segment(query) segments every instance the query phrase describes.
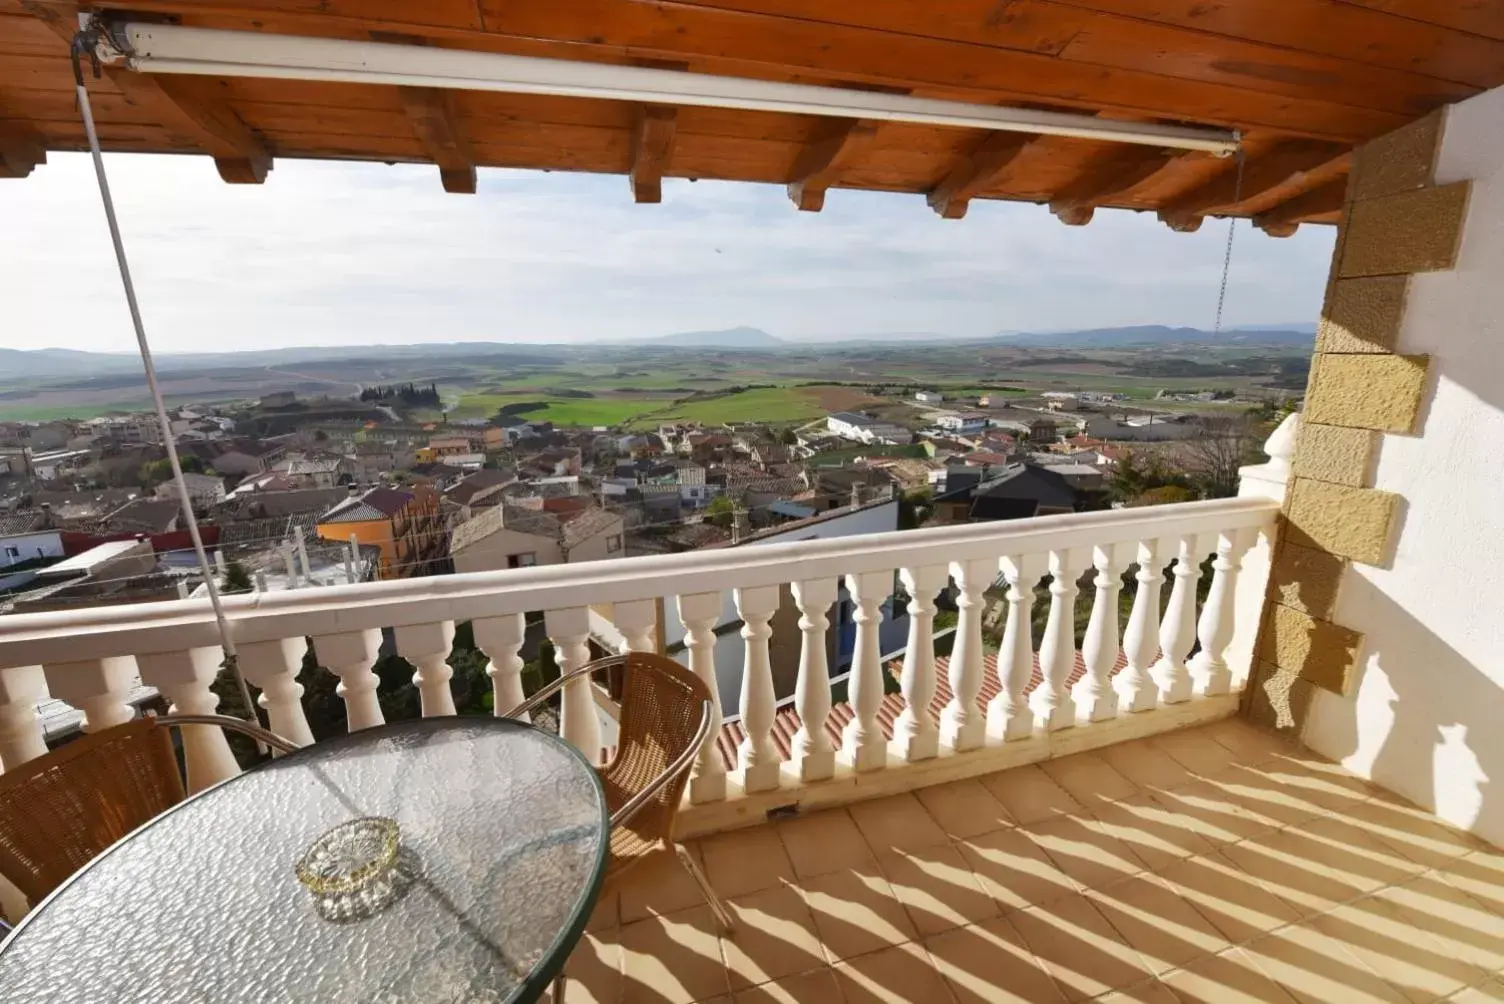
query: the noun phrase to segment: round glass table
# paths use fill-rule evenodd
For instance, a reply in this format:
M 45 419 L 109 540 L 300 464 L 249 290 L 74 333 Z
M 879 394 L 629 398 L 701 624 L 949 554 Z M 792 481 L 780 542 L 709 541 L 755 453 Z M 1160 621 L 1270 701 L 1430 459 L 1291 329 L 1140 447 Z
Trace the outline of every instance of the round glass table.
M 597 773 L 571 745 L 518 721 L 450 716 L 361 730 L 273 760 L 184 802 L 114 845 L 59 888 L 19 926 L 0 950 L 0 1004 L 288 1002 L 494 1004 L 535 1000 L 562 966 L 588 919 L 602 880 L 609 842 L 606 803 Z M 337 826 L 370 817 L 381 819 L 381 834 L 398 833 L 395 852 L 379 859 L 380 881 L 355 894 L 301 881 L 295 870 L 313 845 Z

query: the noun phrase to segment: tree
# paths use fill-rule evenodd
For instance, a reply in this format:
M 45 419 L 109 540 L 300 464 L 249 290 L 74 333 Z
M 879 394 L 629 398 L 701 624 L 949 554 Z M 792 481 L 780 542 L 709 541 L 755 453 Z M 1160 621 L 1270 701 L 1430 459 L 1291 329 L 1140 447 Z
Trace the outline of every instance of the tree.
M 1192 501 L 1196 500 L 1197 496 L 1196 491 L 1190 488 L 1172 485 L 1165 485 L 1146 490 L 1126 504 L 1130 507 L 1142 507 Z
M 1235 496 L 1238 492 L 1240 467 L 1256 461 L 1261 455 L 1260 445 L 1262 441 L 1255 424 L 1246 416 L 1207 419 L 1203 424 L 1203 433 L 1186 444 L 1187 467 L 1192 481 L 1203 498 L 1219 498 Z
M 229 561 L 226 566 L 224 582 L 222 591 L 227 594 L 237 594 L 250 592 L 252 587 L 251 579 L 244 566 L 239 561 Z
M 705 521 L 715 526 L 728 527 L 733 523 L 735 515 L 735 505 L 729 497 L 722 495 L 712 499 L 705 509 Z
M 795 445 L 798 441 L 797 435 L 792 427 L 786 427 L 779 434 L 779 442 L 785 445 Z

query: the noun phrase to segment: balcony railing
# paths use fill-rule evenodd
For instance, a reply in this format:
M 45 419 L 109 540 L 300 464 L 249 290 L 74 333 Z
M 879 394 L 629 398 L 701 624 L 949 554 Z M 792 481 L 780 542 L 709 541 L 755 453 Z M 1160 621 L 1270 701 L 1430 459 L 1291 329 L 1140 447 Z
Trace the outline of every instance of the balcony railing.
M 424 716 L 454 713 L 448 659 L 456 623 L 469 621 L 493 682 L 497 710 L 520 704 L 524 614 L 541 610 L 561 671 L 590 659 L 591 611 L 608 608 L 626 649 L 653 649 L 659 597 L 684 626 L 688 666 L 716 691 L 714 653 L 725 593 L 732 591 L 744 646 L 737 765 L 729 773 L 711 742 L 694 767 L 683 826 L 696 834 L 759 820 L 767 810 L 832 804 L 997 770 L 1228 715 L 1248 674 L 1269 568 L 1269 547 L 1285 485 L 1292 421 L 1270 441 L 1271 463 L 1245 469 L 1241 498 L 649 557 L 227 597 L 225 610 L 243 675 L 257 689 L 271 729 L 299 743 L 312 742 L 298 679 L 310 641 L 318 662 L 337 675 L 350 730 L 383 722 L 373 671 L 385 629 L 393 629 L 396 651 L 413 664 Z M 83 711 L 85 732 L 127 721 L 133 713 L 125 698 L 139 676 L 185 713 L 212 713 L 218 701 L 209 688 L 224 660 L 216 622 L 206 601 L 187 601 L 8 617 L 0 625 L 0 761 L 9 766 L 45 752 L 34 705 L 49 693 Z M 795 705 L 802 723 L 786 763 L 773 742 L 775 697 L 769 650 L 770 624 L 786 584 L 798 609 L 801 638 Z M 877 719 L 885 694 L 877 625 L 896 572 L 908 596 L 909 629 L 900 682 L 904 707 L 887 738 Z M 851 715 L 836 745 L 821 726 L 831 714 L 826 635 L 840 580 L 854 606 L 855 646 L 847 687 Z M 198 725 L 184 736 L 190 787 L 195 790 L 237 773 L 237 764 L 219 730 Z M 594 756 L 601 747 L 600 725 L 589 682 L 581 678 L 563 691 L 560 715 L 562 736 Z M 945 682 L 951 697 L 937 716 L 930 711 L 937 688 L 933 598 L 951 582 L 959 616 Z M 992 661 L 984 658 L 983 592 L 1000 579 L 1007 585 L 1003 636 Z M 1095 567 L 1094 594 L 1080 652 L 1075 643 L 1077 580 Z M 1049 574 L 1048 618 L 1036 653 L 1030 628 L 1036 583 Z M 1126 623 L 1118 624 L 1122 575 L 1136 566 L 1137 587 Z M 1198 605 L 1198 580 L 1210 555 L 1210 585 Z

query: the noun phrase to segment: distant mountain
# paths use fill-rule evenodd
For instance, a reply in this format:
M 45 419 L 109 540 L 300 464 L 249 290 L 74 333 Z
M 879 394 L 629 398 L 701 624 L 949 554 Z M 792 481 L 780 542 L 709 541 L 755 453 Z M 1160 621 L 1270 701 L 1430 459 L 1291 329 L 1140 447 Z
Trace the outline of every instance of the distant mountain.
M 1296 346 L 1310 348 L 1314 340 L 1314 325 L 1288 328 L 1231 329 L 1218 333 L 1202 329 L 1156 325 L 1143 325 L 1062 332 L 1005 334 L 994 337 L 991 343 L 1028 348 L 1093 349 L 1110 349 L 1134 346 L 1164 346 L 1194 344 L 1229 345 Z
M 727 329 L 677 333 L 646 340 L 651 344 L 669 346 L 762 350 L 786 347 L 787 343 L 758 328 L 739 326 Z
M 139 357 L 134 355 L 93 353 L 74 350 L 53 348 L 26 350 L 0 348 L 0 376 L 21 378 L 111 374 L 128 371 L 133 367 L 138 371 L 141 365 Z

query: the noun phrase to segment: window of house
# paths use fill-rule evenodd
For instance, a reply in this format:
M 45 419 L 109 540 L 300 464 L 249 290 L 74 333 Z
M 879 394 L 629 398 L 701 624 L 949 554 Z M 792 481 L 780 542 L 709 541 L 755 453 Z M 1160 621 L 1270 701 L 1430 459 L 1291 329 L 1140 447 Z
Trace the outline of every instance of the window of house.
M 611 535 L 606 538 L 606 548 L 609 554 L 620 551 L 622 547 L 622 537 L 619 535 Z
M 508 556 L 508 568 L 519 568 L 532 567 L 536 565 L 536 552 L 526 552 Z
M 11 546 L 7 546 L 5 549 L 5 555 L 9 558 L 19 559 L 20 553 L 19 548 Z

